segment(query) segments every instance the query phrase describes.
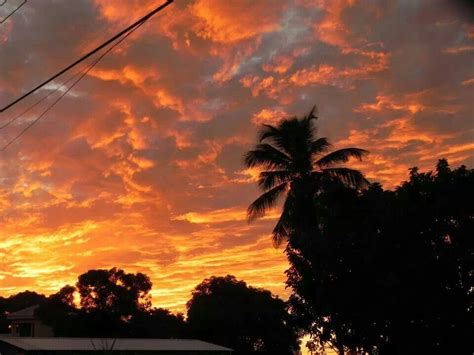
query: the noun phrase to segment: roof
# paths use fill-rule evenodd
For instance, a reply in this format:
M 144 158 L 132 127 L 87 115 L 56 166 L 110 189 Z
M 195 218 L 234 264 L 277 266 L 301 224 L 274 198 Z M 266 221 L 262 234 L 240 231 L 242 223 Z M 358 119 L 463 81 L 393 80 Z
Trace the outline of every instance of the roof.
M 232 351 L 231 349 L 206 342 L 198 340 L 184 339 L 148 339 L 112 338 L 38 338 L 16 337 L 8 337 L 0 336 L 0 342 L 4 342 L 23 350 L 28 351 L 92 351 L 96 350 L 137 351 L 228 351 Z
M 7 318 L 15 320 L 20 319 L 33 319 L 35 318 L 35 314 L 34 314 L 36 309 L 39 308 L 39 305 L 35 305 L 20 310 L 16 312 L 13 312 L 7 315 Z

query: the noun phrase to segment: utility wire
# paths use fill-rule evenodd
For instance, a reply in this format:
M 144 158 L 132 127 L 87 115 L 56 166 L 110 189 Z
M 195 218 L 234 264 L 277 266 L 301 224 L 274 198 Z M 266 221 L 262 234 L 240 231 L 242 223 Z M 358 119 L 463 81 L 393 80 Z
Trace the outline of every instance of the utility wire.
M 22 3 L 16 8 L 8 15 L 2 20 L 0 21 L 0 25 L 2 24 L 16 12 L 22 7 L 26 4 L 27 0 L 24 0 L 23 3 Z M 0 5 L 1 6 L 3 6 L 6 2 L 6 0 Z
M 0 5 L 1 8 L 7 1 L 8 0 L 3 0 L 3 1 Z
M 84 78 L 105 56 L 121 43 L 136 30 L 144 24 L 151 17 L 148 17 L 140 22 L 132 29 L 127 33 L 117 42 L 110 47 L 102 54 L 87 67 L 82 73 L 73 83 L 70 87 L 66 90 L 48 107 L 36 118 L 32 121 L 19 133 L 1 148 L 0 151 L 4 151 L 18 139 L 24 134 L 34 125 L 43 118 L 45 114 L 51 110 L 62 98 Z
M 0 124 L 0 130 L 4 129 L 6 128 L 26 114 L 28 112 L 37 106 L 44 101 L 49 97 L 54 94 L 58 91 L 62 89 L 62 90 L 66 90 L 66 85 L 76 77 L 82 73 L 86 68 L 87 67 L 85 67 L 74 74 L 61 84 L 57 86 L 54 90 L 51 91 L 46 95 L 31 105 L 23 111 L 13 118 L 11 119 L 7 122 L 3 124 Z M 7 0 L 4 0 L 4 3 L 0 4 L 0 8 L 5 2 L 6 4 Z
M 66 89 L 66 84 L 67 84 L 80 74 L 84 69 L 83 69 L 73 74 L 69 79 L 65 81 L 60 85 L 58 85 L 55 89 L 51 91 L 45 96 L 31 105 L 19 114 L 5 123 L 1 125 L 0 126 L 0 130 L 7 128 L 9 126 L 28 112 L 37 106 L 44 101 L 49 97 L 61 89 Z
M 35 87 L 12 102 L 0 109 L 0 112 L 3 112 L 27 97 L 36 91 L 43 86 L 47 84 L 77 65 L 114 41 L 119 38 L 126 33 L 134 29 L 138 25 L 147 20 L 166 7 L 171 4 L 175 0 L 167 0 L 166 2 L 150 12 L 105 42 L 96 48 L 63 69 L 51 77 Z

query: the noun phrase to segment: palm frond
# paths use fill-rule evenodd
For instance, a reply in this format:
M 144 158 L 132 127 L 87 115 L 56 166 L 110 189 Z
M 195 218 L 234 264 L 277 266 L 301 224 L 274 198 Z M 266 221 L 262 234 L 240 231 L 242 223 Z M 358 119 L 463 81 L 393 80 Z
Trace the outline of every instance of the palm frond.
M 318 154 L 326 151 L 333 145 L 331 145 L 326 137 L 321 137 L 311 143 L 311 153 L 314 154 Z
M 369 182 L 360 171 L 352 169 L 346 168 L 327 168 L 322 170 L 325 175 L 332 179 L 335 179 L 341 182 L 345 185 L 351 187 L 357 188 L 361 188 L 369 186 Z
M 316 116 L 317 114 L 317 109 L 316 105 L 314 105 L 311 110 L 308 114 L 308 115 L 303 118 L 308 121 L 309 121 L 313 119 L 315 120 L 319 117 Z M 316 115 L 315 114 L 316 111 Z
M 271 144 L 286 154 L 293 159 L 309 153 L 311 144 L 314 139 L 314 131 L 315 127 L 307 120 L 305 118 L 301 119 L 295 117 L 293 118 L 282 121 L 274 131 L 265 135 L 265 141 Z
M 287 170 L 276 170 L 272 171 L 264 171 L 259 174 L 258 185 L 265 190 L 268 190 L 272 188 L 276 185 L 289 181 L 291 178 L 291 172 Z
M 292 153 L 292 141 L 294 138 L 294 132 L 295 130 L 291 127 L 298 123 L 298 121 L 296 118 L 292 118 L 283 121 L 276 127 L 269 125 L 264 125 L 260 133 L 260 142 L 267 142 L 289 155 L 293 154 Z
M 248 207 L 247 212 L 247 217 L 249 222 L 257 218 L 264 216 L 267 210 L 275 205 L 282 193 L 286 191 L 287 187 L 287 183 L 285 182 L 271 189 L 264 193 L 260 196 Z
M 289 238 L 291 231 L 291 220 L 292 200 L 292 196 L 288 195 L 283 206 L 282 212 L 279 219 L 272 232 L 272 236 L 274 247 L 278 247 Z
M 302 143 L 306 145 L 306 147 L 311 147 L 312 144 L 317 131 L 317 126 L 316 128 L 315 122 L 318 118 L 316 113 L 317 109 L 316 105 L 314 105 L 308 114 L 305 116 L 299 122 L 301 128 L 298 132 L 303 135 L 300 137 Z
M 360 160 L 369 153 L 367 150 L 356 148 L 344 148 L 330 153 L 319 159 L 316 163 L 319 167 L 324 167 L 329 166 L 333 164 L 346 162 L 352 157 L 356 158 L 356 159 Z
M 280 134 L 280 130 L 276 127 L 268 124 L 264 124 L 263 123 L 262 128 L 259 134 L 259 142 L 263 142 L 266 139 L 274 137 L 279 135 Z
M 267 143 L 263 143 L 257 145 L 255 149 L 248 152 L 246 154 L 244 157 L 244 161 L 247 167 L 264 166 L 270 168 L 287 168 L 290 164 L 291 159 L 284 153 L 278 149 Z

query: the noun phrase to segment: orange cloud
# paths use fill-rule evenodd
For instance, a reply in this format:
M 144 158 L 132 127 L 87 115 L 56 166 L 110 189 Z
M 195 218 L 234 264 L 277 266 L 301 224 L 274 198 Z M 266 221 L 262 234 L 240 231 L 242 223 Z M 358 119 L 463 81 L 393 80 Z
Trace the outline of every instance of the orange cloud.
M 463 81 L 462 80 L 462 85 L 466 86 L 471 85 L 473 85 L 474 83 L 474 78 L 469 78 L 471 79 L 467 79 Z
M 253 123 L 258 126 L 262 124 L 269 124 L 274 125 L 281 121 L 283 119 L 288 117 L 289 116 L 285 111 L 280 108 L 275 108 L 277 109 L 264 109 L 260 111 L 252 117 L 252 123 Z
M 366 80 L 372 77 L 373 75 L 388 69 L 388 61 L 389 55 L 382 52 L 370 52 L 348 49 L 341 52 L 345 55 L 357 55 L 359 58 L 359 63 L 351 67 L 338 67 L 328 64 L 315 65 L 301 69 L 289 75 L 278 78 L 275 76 L 262 77 L 249 75 L 244 77 L 240 81 L 244 87 L 250 88 L 253 96 L 257 96 L 264 94 L 271 98 L 280 100 L 284 105 L 292 101 L 285 97 L 284 93 L 295 87 L 302 87 L 316 85 L 334 86 L 343 89 L 353 89 L 357 80 Z
M 241 208 L 233 208 L 229 209 L 224 209 L 211 211 L 207 213 L 202 213 L 190 212 L 180 216 L 176 216 L 176 220 L 183 220 L 187 221 L 191 223 L 204 224 L 213 223 L 217 223 L 237 221 L 246 221 L 247 217 L 246 210 Z M 267 213 L 263 219 L 270 219 L 274 220 L 278 219 L 279 215 L 278 211 L 272 211 Z
M 272 72 L 280 74 L 286 73 L 293 65 L 296 59 L 301 56 L 308 52 L 308 48 L 301 47 L 303 48 L 298 48 L 294 50 L 288 55 L 283 55 L 277 56 L 272 58 L 271 63 L 267 63 L 262 66 L 263 70 L 267 72 Z
M 321 22 L 315 24 L 314 28 L 317 38 L 321 41 L 331 45 L 343 48 L 349 47 L 353 44 L 349 44 L 348 38 L 350 34 L 350 30 L 342 20 L 342 14 L 345 9 L 354 5 L 355 1 L 353 0 L 337 0 L 335 1 L 317 1 L 318 5 L 322 8 L 325 13 L 325 15 Z
M 282 3 L 278 1 L 257 2 L 253 1 L 225 2 L 213 0 L 197 0 L 191 7 L 191 12 L 201 20 L 194 27 L 195 32 L 201 37 L 217 42 L 224 43 L 229 43 L 241 41 L 268 32 L 276 31 L 279 27 L 278 21 L 280 12 L 283 8 Z
M 443 50 L 444 53 L 453 54 L 460 54 L 468 52 L 474 51 L 474 46 L 459 46 L 457 47 L 450 47 Z
M 380 112 L 386 110 L 403 110 L 415 113 L 419 111 L 424 109 L 424 106 L 415 100 L 411 100 L 407 102 L 397 102 L 393 96 L 388 96 L 378 95 L 376 98 L 376 102 L 371 104 L 367 103 L 359 105 L 360 106 L 354 109 L 355 112 L 366 112 L 375 111 Z

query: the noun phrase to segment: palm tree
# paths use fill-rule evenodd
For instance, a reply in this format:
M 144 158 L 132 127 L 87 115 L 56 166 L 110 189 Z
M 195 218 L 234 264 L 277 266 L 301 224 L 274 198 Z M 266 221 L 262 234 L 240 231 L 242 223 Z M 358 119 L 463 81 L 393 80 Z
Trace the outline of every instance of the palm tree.
M 258 185 L 264 192 L 247 208 L 248 221 L 264 216 L 266 211 L 275 206 L 281 197 L 286 196 L 281 215 L 273 231 L 273 241 L 276 246 L 282 245 L 297 224 L 301 229 L 303 223 L 314 223 L 314 199 L 325 183 L 331 181 L 338 181 L 347 186 L 359 188 L 369 184 L 360 171 L 334 165 L 347 162 L 351 157 L 361 160 L 369 151 L 357 148 L 347 148 L 336 150 L 326 154 L 332 146 L 325 137 L 316 138 L 316 129 L 313 123 L 317 118 L 314 113 L 315 106 L 306 117 L 285 119 L 276 126 L 268 125 L 263 125 L 259 138 L 259 143 L 245 155 L 245 165 L 250 168 L 257 167 L 263 169 L 259 174 Z

